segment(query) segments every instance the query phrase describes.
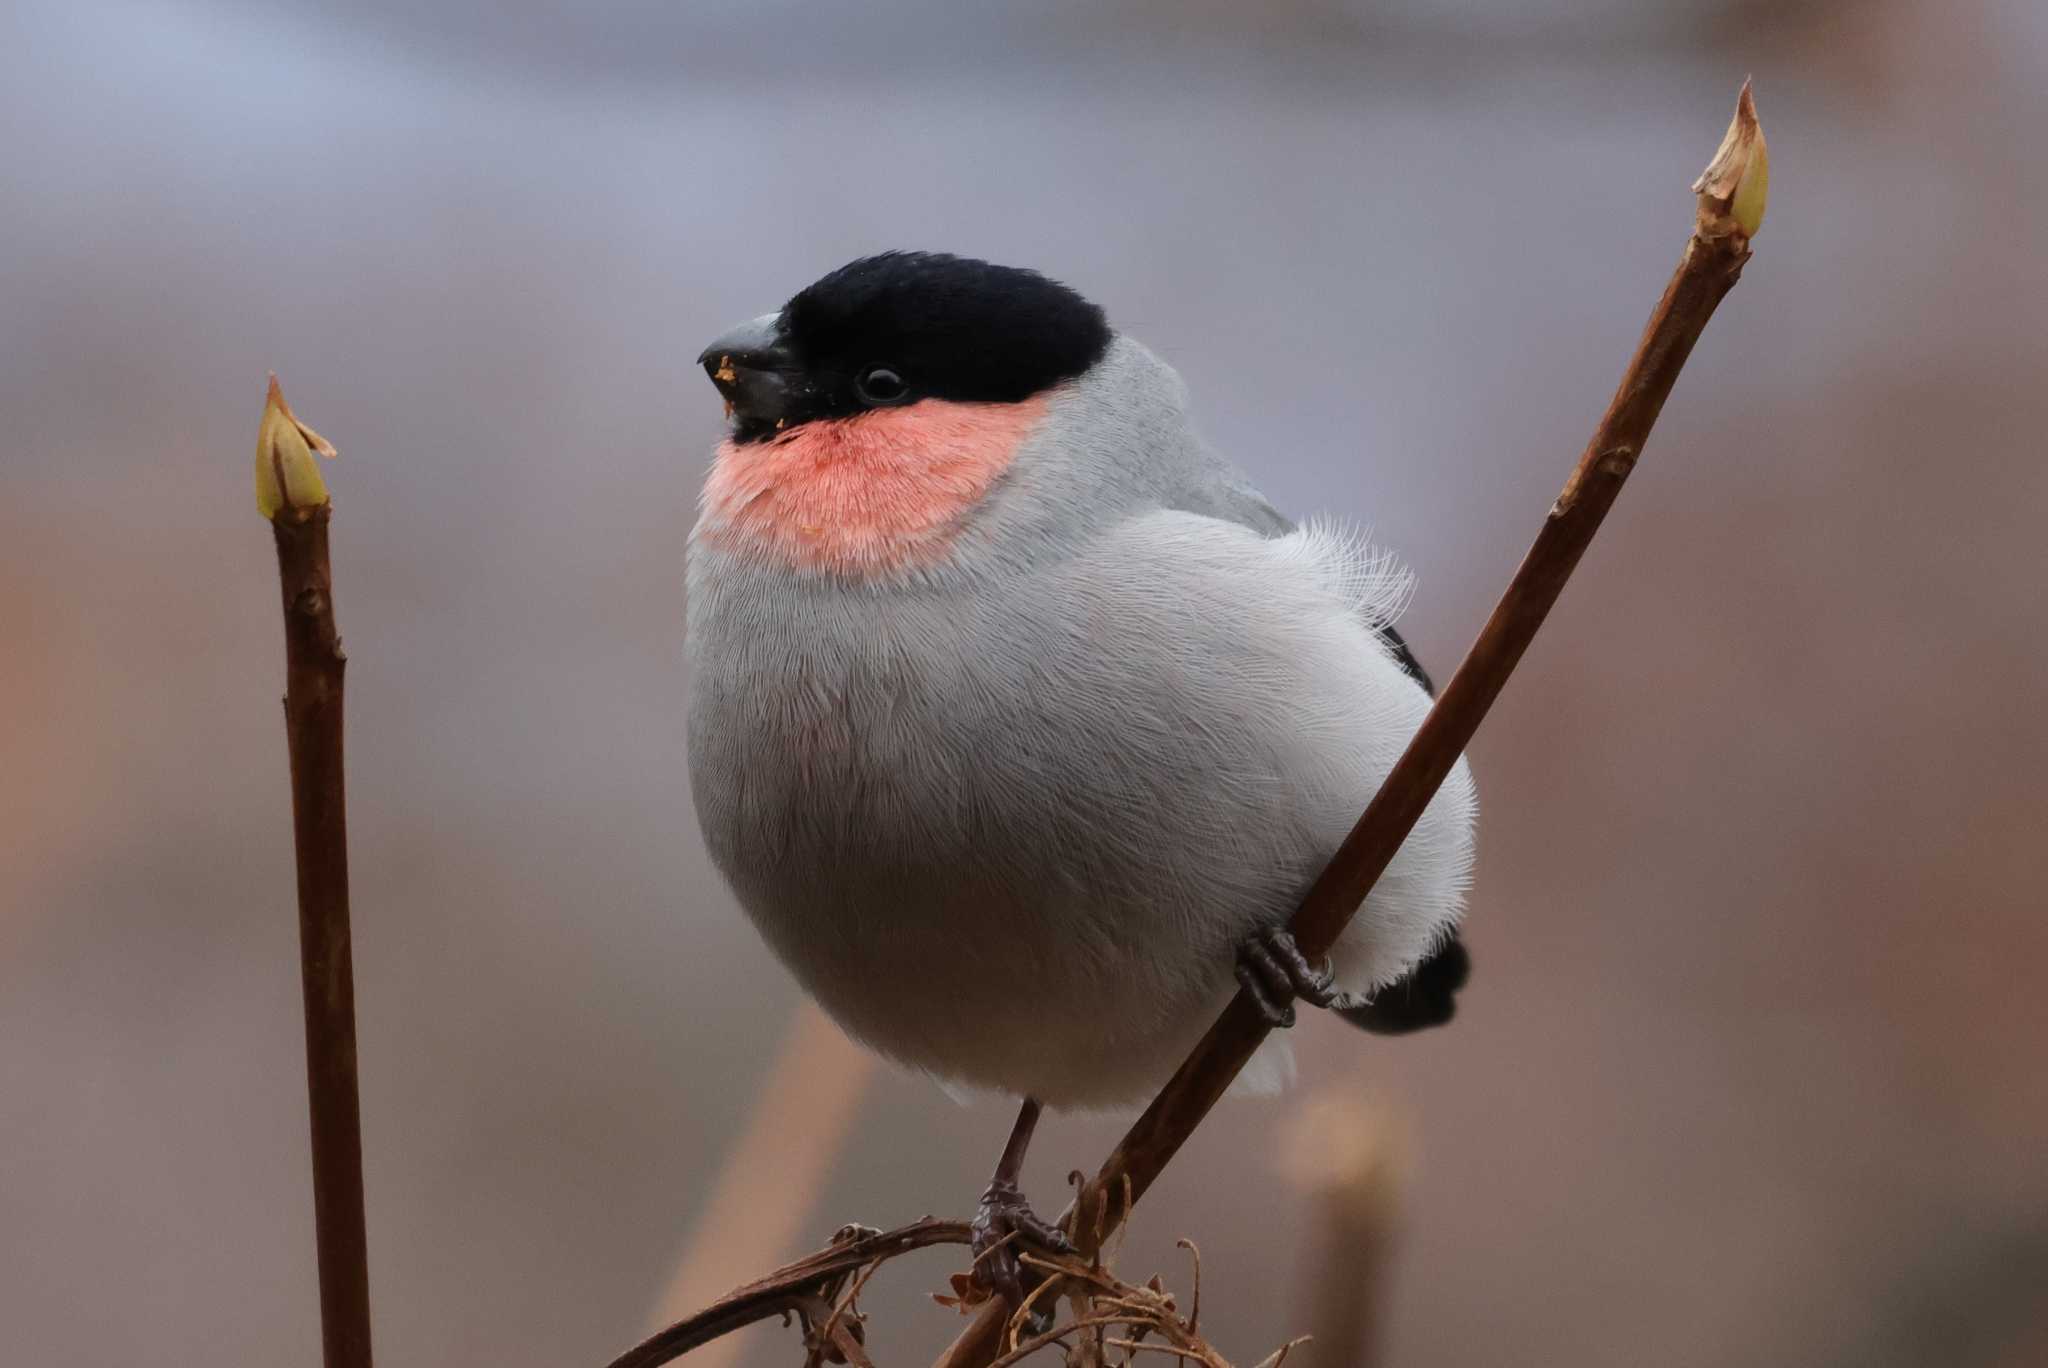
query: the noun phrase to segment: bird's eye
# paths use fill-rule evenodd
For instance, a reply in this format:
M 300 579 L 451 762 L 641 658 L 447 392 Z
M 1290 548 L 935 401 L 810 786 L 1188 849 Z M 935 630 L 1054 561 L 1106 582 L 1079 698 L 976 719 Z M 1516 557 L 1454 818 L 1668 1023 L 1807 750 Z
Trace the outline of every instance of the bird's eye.
M 862 399 L 872 405 L 888 405 L 902 402 L 909 396 L 909 386 L 898 373 L 886 367 L 875 366 L 863 371 L 856 380 L 856 387 Z

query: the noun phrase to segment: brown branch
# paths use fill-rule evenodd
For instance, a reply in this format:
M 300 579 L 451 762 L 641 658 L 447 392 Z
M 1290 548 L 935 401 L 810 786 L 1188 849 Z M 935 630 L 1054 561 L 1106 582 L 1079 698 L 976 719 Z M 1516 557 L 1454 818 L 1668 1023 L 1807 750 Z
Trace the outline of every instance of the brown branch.
M 970 1226 L 927 1219 L 888 1234 L 852 1226 L 841 1231 L 827 1248 L 741 1289 L 616 1359 L 609 1368 L 654 1368 L 756 1321 L 793 1313 L 801 1320 L 808 1368 L 830 1363 L 873 1368 L 865 1349 L 857 1300 L 867 1282 L 886 1261 L 927 1245 L 970 1242 Z M 1228 1362 L 1202 1339 L 1193 1313 L 1184 1318 L 1157 1276 L 1141 1287 L 1124 1282 L 1099 1260 L 1086 1262 L 1071 1256 L 1049 1259 L 1025 1252 L 1023 1263 L 1045 1274 L 1024 1306 L 1006 1317 L 996 1368 L 1021 1361 L 1041 1350 L 1087 1331 L 1068 1361 L 1103 1364 L 1102 1345 L 1127 1343 L 1104 1336 L 1110 1326 L 1125 1326 L 1134 1342 L 1156 1334 L 1164 1343 L 1146 1346 L 1210 1368 L 1229 1368 Z M 1065 1288 L 1074 1309 L 1070 1320 L 1034 1337 L 1024 1336 L 1031 1300 Z M 1003 1305 L 963 1274 L 951 1279 L 958 1297 L 937 1299 L 965 1311 L 982 1304 Z M 1288 1344 L 1262 1362 L 1262 1368 L 1278 1364 L 1292 1346 Z M 1180 1241 L 1193 1258 L 1199 1285 L 1200 1257 L 1190 1241 Z
M 1313 960 L 1325 956 L 1385 869 L 1470 741 L 1561 592 L 1630 473 L 1689 354 L 1720 301 L 1738 280 L 1763 213 L 1768 160 L 1747 82 L 1733 122 L 1713 162 L 1694 187 L 1698 198 L 1695 227 L 1606 412 L 1492 615 L 1373 800 L 1300 904 L 1289 926 L 1301 948 Z M 1269 1029 L 1246 995 L 1240 992 L 1119 1143 L 1089 1185 L 1093 1190 L 1125 1190 L 1117 1220 L 1146 1191 L 1263 1041 Z M 1006 1311 L 1000 1300 L 985 1308 L 938 1361 L 934 1368 L 985 1368 L 998 1354 Z M 1084 1251 L 1098 1250 L 1114 1224 L 1078 1214 L 1107 1208 L 1089 1201 L 1086 1189 L 1070 1208 L 1071 1233 Z
M 808 1256 L 740 1288 L 705 1309 L 661 1331 L 612 1361 L 608 1368 L 656 1368 L 705 1343 L 757 1321 L 788 1312 L 802 1312 L 811 1323 L 827 1330 L 835 1344 L 853 1328 L 835 1306 L 839 1285 L 866 1266 L 930 1245 L 970 1243 L 971 1233 L 967 1223 L 924 1219 L 893 1231 L 878 1232 L 849 1228 L 828 1248 Z
M 343 656 L 334 617 L 328 535 L 331 507 L 311 454 L 333 455 L 333 449 L 292 416 L 272 376 L 256 455 L 259 510 L 273 523 L 286 637 L 287 689 L 284 701 L 291 778 L 323 1354 L 326 1368 L 369 1368 L 372 1361 L 348 896 L 343 747 Z
M 844 1364 L 851 1368 L 875 1368 L 865 1349 L 855 1324 L 848 1322 L 842 1314 L 850 1302 L 850 1298 L 838 1306 L 815 1294 L 798 1298 L 797 1308 L 808 1330 L 811 1351 L 806 1361 L 807 1368 L 827 1362 Z M 879 1265 L 870 1265 L 870 1271 Z

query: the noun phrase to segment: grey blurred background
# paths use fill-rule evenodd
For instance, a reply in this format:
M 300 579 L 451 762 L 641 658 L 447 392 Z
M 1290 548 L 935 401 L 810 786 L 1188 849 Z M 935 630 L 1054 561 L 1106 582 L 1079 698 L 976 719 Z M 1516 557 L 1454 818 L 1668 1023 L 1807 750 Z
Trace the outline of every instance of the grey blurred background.
M 1038 266 L 1077 285 L 1185 372 L 1207 431 L 1284 507 L 1367 522 L 1421 574 L 1406 631 L 1441 674 L 1468 642 L 1586 436 L 1684 239 L 1696 175 L 1751 72 L 1775 158 L 1771 215 L 1746 278 L 1709 331 L 1623 504 L 1474 748 L 1485 814 L 1470 937 L 1478 967 L 1454 1029 L 1391 1042 L 1312 1020 L 1297 1034 L 1308 1079 L 1386 1100 L 1415 1130 L 1387 1351 L 1397 1365 L 2048 1363 L 2048 859 L 2044 815 L 2048 473 L 2048 8 L 2035 1 L 1292 0 L 1283 4 L 750 5 L 16 1 L 0 12 L 0 1323 L 21 1365 L 311 1363 L 317 1341 L 274 568 L 247 474 L 266 369 L 335 443 L 337 605 L 350 652 L 352 824 L 373 1292 L 385 1365 L 597 1365 L 646 1329 L 798 1001 L 706 865 L 688 805 L 681 712 L 684 537 L 720 412 L 691 359 L 705 339 L 857 253 L 919 245 Z M 1247 1362 L 1300 1328 L 1310 1212 L 1269 1156 L 1296 1099 L 1233 1104 L 1206 1126 L 1142 1212 L 1123 1269 L 1186 1280 L 1176 1235 L 1204 1245 L 1208 1328 Z M 1010 1118 L 894 1073 L 878 1075 L 797 1246 L 846 1221 L 967 1213 Z M 935 1253 L 885 1272 L 869 1300 L 883 1361 L 927 1360 L 954 1325 L 924 1298 L 959 1261 Z M 1056 1208 L 1063 1173 L 1099 1160 L 1121 1119 L 1056 1117 L 1041 1133 L 1029 1185 Z M 750 1363 L 796 1362 L 794 1336 L 770 1327 L 741 1345 Z

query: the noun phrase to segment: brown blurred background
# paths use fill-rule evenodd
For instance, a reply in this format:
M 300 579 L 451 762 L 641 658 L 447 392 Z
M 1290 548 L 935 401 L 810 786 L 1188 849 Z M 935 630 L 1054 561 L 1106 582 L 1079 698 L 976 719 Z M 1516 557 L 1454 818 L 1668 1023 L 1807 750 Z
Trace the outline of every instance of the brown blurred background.
M 1406 631 L 1440 673 L 1469 640 L 1585 437 L 1685 236 L 1695 175 L 1752 71 L 1775 159 L 1771 214 L 1747 277 L 1708 333 L 1620 510 L 1474 749 L 1484 805 L 1471 986 L 1453 1030 L 1384 1042 L 1315 1019 L 1298 1033 L 1307 1078 L 1384 1098 L 1413 1120 L 1413 1169 L 1390 1302 L 1392 1364 L 2018 1365 L 2048 1362 L 2048 803 L 2048 536 L 2048 8 L 2035 1 L 1438 0 L 863 6 L 486 3 L 25 2 L 0 11 L 0 1326 L 21 1365 L 309 1363 L 317 1341 L 274 568 L 247 484 L 265 370 L 333 441 L 339 617 L 350 649 L 352 819 L 373 1293 L 384 1365 L 596 1365 L 647 1328 L 799 1000 L 705 863 L 687 801 L 682 723 L 682 547 L 719 409 L 691 360 L 704 340 L 857 253 L 924 245 L 1042 267 L 1076 284 L 1185 372 L 1207 430 L 1284 507 L 1368 521 L 1422 576 Z M 1175 1235 L 1202 1242 L 1213 1336 L 1249 1362 L 1301 1327 L 1308 1213 L 1272 1156 L 1297 1099 L 1232 1105 L 1207 1125 L 1142 1213 L 1123 1267 L 1186 1282 Z M 1010 1117 L 884 1071 L 796 1237 L 969 1209 Z M 923 1298 L 957 1262 L 934 1253 L 883 1274 L 869 1300 L 884 1362 L 927 1359 L 953 1325 Z M 1099 1159 L 1121 1119 L 1056 1117 L 1042 1132 L 1029 1183 L 1054 1208 L 1064 1172 Z M 746 1362 L 794 1363 L 793 1337 L 751 1331 Z

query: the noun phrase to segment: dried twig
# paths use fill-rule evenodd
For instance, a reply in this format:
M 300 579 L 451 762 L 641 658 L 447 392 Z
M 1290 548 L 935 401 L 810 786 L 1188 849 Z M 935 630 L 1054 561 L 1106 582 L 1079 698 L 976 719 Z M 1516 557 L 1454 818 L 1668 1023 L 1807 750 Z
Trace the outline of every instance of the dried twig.
M 1720 301 L 1738 280 L 1764 212 L 1769 163 L 1747 82 L 1727 136 L 1698 183 L 1695 227 L 1605 414 L 1494 612 L 1365 812 L 1301 903 L 1289 925 L 1302 951 L 1313 960 L 1324 957 L 1385 869 L 1464 750 L 1561 592 L 1635 463 L 1688 355 Z M 1142 1196 L 1263 1041 L 1270 1027 L 1241 992 L 1126 1134 L 1092 1180 L 1093 1188 L 1127 1188 L 1131 1202 Z M 1004 1317 L 1001 1305 L 987 1308 L 936 1363 L 935 1368 L 984 1368 L 995 1357 Z M 1082 1250 L 1096 1250 L 1111 1232 L 1101 1221 L 1076 1218 L 1090 1207 L 1085 1191 L 1070 1209 L 1071 1233 Z
M 610 1368 L 655 1368 L 742 1326 L 774 1316 L 794 1314 L 802 1320 L 808 1368 L 830 1362 L 870 1368 L 854 1301 L 882 1263 L 921 1247 L 970 1241 L 967 1224 L 926 1220 L 885 1234 L 853 1226 L 843 1230 L 829 1247 L 740 1289 L 700 1313 L 669 1328 L 614 1361 Z M 1231 1368 L 1227 1360 L 1203 1340 L 1191 1316 L 1184 1319 L 1157 1277 L 1142 1287 L 1124 1282 L 1099 1262 L 1024 1253 L 1023 1262 L 1044 1274 L 1026 1307 L 1006 1317 L 1006 1338 L 994 1362 L 1003 1368 L 1081 1335 L 1069 1350 L 1082 1361 L 1108 1365 L 1101 1351 L 1127 1342 L 1105 1332 L 1123 1326 L 1131 1343 L 1157 1338 L 1143 1348 L 1170 1353 L 1207 1368 Z M 1071 1319 L 1037 1335 L 1022 1335 L 1029 1307 L 1037 1298 L 1064 1288 L 1074 1307 Z M 942 1299 L 971 1314 L 977 1305 L 1003 1305 L 963 1275 L 955 1275 L 954 1287 L 970 1300 Z
M 345 663 L 334 618 L 328 532 L 331 506 L 312 453 L 333 456 L 334 448 L 294 417 L 271 376 L 255 459 L 258 509 L 273 524 L 286 635 L 287 687 L 284 703 L 291 777 L 323 1354 L 326 1368 L 368 1368 L 372 1361 L 360 1132 L 345 820 L 343 679 Z
M 883 1260 L 877 1260 L 861 1269 L 848 1288 L 829 1309 L 829 1313 L 817 1331 L 819 1339 L 839 1346 L 843 1355 L 846 1351 L 842 1339 L 850 1334 L 857 1342 L 859 1337 L 858 1327 L 865 1319 L 858 1309 L 858 1299 L 868 1282 L 882 1266 Z
M 822 1296 L 808 1295 L 798 1299 L 796 1307 L 805 1324 L 811 1351 L 806 1361 L 806 1368 L 813 1368 L 827 1362 L 847 1365 L 851 1368 L 874 1368 L 855 1326 L 842 1319 L 839 1310 Z
M 1261 1360 L 1254 1368 L 1280 1368 L 1291 1355 L 1293 1350 L 1303 1344 L 1311 1342 L 1312 1336 L 1304 1335 L 1289 1341 L 1281 1346 L 1265 1359 Z
M 832 1245 L 742 1287 L 694 1315 L 664 1329 L 611 1362 L 608 1368 L 654 1368 L 722 1335 L 768 1317 L 793 1312 L 803 1312 L 813 1325 L 824 1326 L 831 1320 L 840 1285 L 868 1265 L 931 1245 L 971 1243 L 970 1227 L 964 1222 L 925 1219 L 887 1233 L 848 1227 Z M 851 1332 L 843 1316 L 837 1320 L 836 1330 Z
M 1053 1345 L 1081 1336 L 1069 1349 L 1069 1363 L 1107 1364 L 1106 1348 L 1158 1352 L 1209 1368 L 1231 1368 L 1227 1360 L 1201 1337 L 1194 1315 L 1181 1316 L 1175 1298 L 1164 1290 L 1157 1276 L 1141 1287 L 1124 1282 L 1098 1261 L 1086 1261 L 1074 1256 L 1051 1258 L 1032 1253 L 1020 1256 L 1023 1263 L 1047 1275 L 1031 1295 L 1034 1300 L 1056 1284 L 1066 1286 L 1074 1310 L 1071 1319 L 1027 1339 L 1017 1334 L 1023 1318 L 1016 1313 L 1009 1317 L 1001 1350 L 989 1368 L 1008 1368 Z M 1179 1245 L 1189 1250 L 1198 1270 L 1199 1255 L 1185 1239 Z M 1127 1331 L 1121 1338 L 1106 1332 L 1119 1325 Z

